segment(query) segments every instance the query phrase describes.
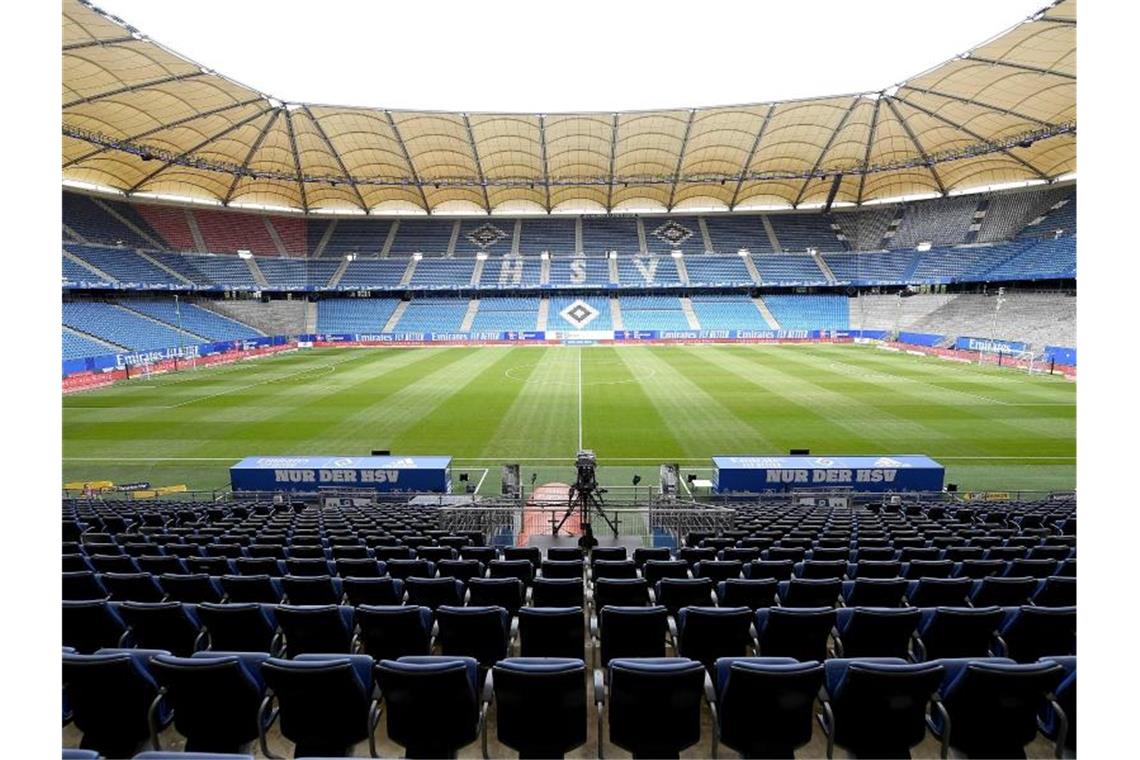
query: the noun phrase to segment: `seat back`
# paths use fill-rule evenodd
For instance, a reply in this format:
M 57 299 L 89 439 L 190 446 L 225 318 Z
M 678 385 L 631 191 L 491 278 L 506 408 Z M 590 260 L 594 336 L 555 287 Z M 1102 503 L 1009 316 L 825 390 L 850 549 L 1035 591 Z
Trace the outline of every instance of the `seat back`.
M 505 609 L 512 615 L 516 614 L 525 601 L 525 586 L 523 581 L 514 577 L 500 577 L 498 578 L 472 578 L 468 585 L 469 593 L 468 605 L 475 607 L 482 607 L 495 606 Z
M 131 629 L 131 636 L 136 646 L 141 648 L 167 650 L 176 655 L 189 656 L 203 644 L 205 638 L 195 612 L 191 606 L 176 602 L 124 602 L 120 608 L 120 613 Z
M 654 586 L 659 580 L 666 578 L 689 578 L 689 564 L 683 560 L 659 559 L 651 559 L 646 561 L 642 567 L 642 576 L 650 586 Z
M 1003 619 L 1004 615 L 1000 607 L 974 608 L 964 607 L 940 607 L 922 610 L 918 631 L 925 653 L 925 659 L 931 660 L 943 658 L 970 657 L 984 657 L 988 655 L 994 642 L 994 636 Z
M 746 607 L 693 607 L 684 607 L 677 613 L 678 651 L 679 655 L 701 662 L 709 669 L 719 657 L 735 657 L 745 655 L 751 642 L 752 611 Z
M 1076 607 L 1045 607 L 1024 606 L 1008 611 L 999 631 L 1005 645 L 1005 655 L 1020 663 L 1033 662 L 1044 657 L 1076 655 Z
M 306 576 L 285 575 L 281 580 L 285 595 L 290 605 L 335 605 L 340 603 L 343 592 L 340 578 L 335 579 L 328 575 Z
M 941 665 L 934 663 L 909 664 L 902 660 L 887 661 L 838 659 L 825 663 L 825 685 L 831 697 L 835 723 L 834 736 L 836 742 L 861 756 L 899 757 L 926 736 L 926 705 L 941 683 L 945 672 Z
M 972 582 L 970 578 L 961 577 L 957 578 L 924 578 L 908 582 L 907 597 L 910 604 L 917 607 L 958 606 L 967 606 L 969 595 L 972 589 Z
M 510 614 L 506 609 L 496 606 L 473 606 L 467 607 L 441 606 L 435 611 L 438 625 L 438 643 L 443 654 L 474 658 L 482 667 L 489 667 L 506 656 L 509 639 L 510 623 Z
M 204 574 L 181 574 L 177 575 L 162 575 L 159 580 L 169 599 L 185 603 L 222 602 L 224 592 L 218 580 Z
M 265 683 L 276 695 L 280 718 L 280 729 L 283 736 L 296 744 L 295 756 L 346 756 L 350 747 L 368 737 L 371 684 L 371 658 L 359 656 L 355 657 L 345 656 L 322 659 L 286 660 L 272 658 L 263 662 L 261 671 Z
M 705 671 L 701 663 L 681 658 L 615 659 L 609 662 L 610 697 L 609 714 L 609 739 L 615 745 L 630 752 L 636 757 L 677 757 L 681 751 L 699 742 L 701 733 L 701 708 Z
M 903 605 L 908 581 L 902 578 L 859 578 L 853 581 L 844 582 L 843 596 L 847 606 L 886 607 L 898 607 Z
M 746 757 L 791 757 L 796 749 L 810 741 L 813 730 L 813 705 L 823 681 L 824 669 L 820 663 L 812 661 L 800 663 L 788 658 L 728 658 L 718 659 L 715 664 L 714 681 L 717 696 L 720 742 Z
M 447 576 L 436 578 L 426 578 L 410 577 L 405 582 L 408 604 L 427 607 L 433 610 L 444 604 L 453 606 L 462 605 L 466 588 L 462 582 Z
M 668 626 L 668 612 L 663 606 L 639 607 L 606 606 L 601 608 L 598 616 L 600 643 L 600 660 L 603 667 L 615 658 L 644 658 L 665 657 L 665 638 Z
M 387 712 L 387 733 L 392 741 L 405 748 L 408 757 L 453 757 L 460 748 L 476 739 L 479 720 L 479 684 L 476 661 L 472 658 L 444 656 L 440 657 L 405 657 L 398 660 L 382 660 L 377 664 L 376 675 Z
M 600 609 L 605 606 L 641 606 L 648 605 L 650 601 L 647 582 L 643 577 L 633 579 L 598 579 L 594 585 L 594 603 L 595 609 Z
M 290 658 L 309 653 L 350 653 L 354 618 L 353 607 L 330 605 L 278 605 L 273 612 L 285 638 L 285 650 Z
M 102 648 L 112 648 L 120 646 L 127 627 L 115 606 L 103 600 L 73 601 L 63 600 L 62 605 L 62 644 L 73 648 L 80 654 L 92 654 Z
M 837 611 L 837 628 L 842 644 L 843 657 L 889 657 L 908 658 L 910 640 L 920 620 L 920 611 L 916 608 L 890 608 L 848 607 Z
M 782 606 L 791 607 L 811 607 L 834 606 L 838 604 L 842 583 L 838 578 L 830 579 L 819 579 L 793 578 L 787 581 L 781 581 L 778 586 L 778 597 Z
M 465 583 L 472 578 L 482 577 L 485 571 L 483 564 L 477 560 L 445 559 L 437 562 L 437 572 L 439 577 L 450 577 Z
M 166 689 L 166 700 L 174 714 L 175 728 L 187 739 L 186 750 L 192 752 L 237 752 L 245 745 L 258 737 L 258 713 L 265 688 L 260 676 L 260 665 L 269 655 L 259 653 L 241 657 L 231 654 L 202 657 L 200 652 L 198 657 L 188 658 L 161 655 L 151 660 L 150 669 L 157 682 Z
M 211 649 L 221 651 L 250 652 L 272 652 L 276 626 L 272 608 L 258 603 L 229 603 L 225 604 L 204 603 L 197 605 L 197 615 L 207 630 Z
M 524 757 L 560 757 L 585 743 L 587 739 L 586 664 L 579 658 L 524 657 L 504 659 L 495 665 L 493 672 L 498 740 Z
M 836 620 L 836 611 L 829 607 L 807 608 L 773 608 L 756 610 L 756 627 L 758 635 L 760 654 L 765 657 L 790 657 L 800 661 L 824 660 L 827 655 L 827 642 Z
M 996 605 L 1001 606 L 1009 606 L 1029 604 L 1031 596 L 1036 589 L 1036 580 L 1030 577 L 999 577 L 989 576 L 976 581 L 970 596 L 970 601 L 975 607 Z
M 367 578 L 348 577 L 343 580 L 343 588 L 347 602 L 353 606 L 366 605 L 398 605 L 402 603 L 405 591 L 404 582 L 399 579 L 387 577 L 373 578 Z
M 536 578 L 532 591 L 532 602 L 535 607 L 584 607 L 584 584 L 583 579 L 579 576 L 572 578 Z
M 1076 606 L 1077 586 L 1076 578 L 1057 576 L 1050 576 L 1039 581 L 1038 586 L 1032 598 L 1033 603 L 1038 606 L 1049 607 Z
M 154 651 L 118 651 L 95 654 L 64 654 L 62 675 L 75 726 L 83 733 L 81 748 L 98 751 L 103 757 L 130 757 L 149 733 L 147 714 L 150 705 L 159 693 L 159 686 L 147 668 L 147 661 Z
M 755 560 L 745 565 L 743 570 L 745 578 L 754 578 L 758 579 L 771 578 L 781 581 L 790 580 L 794 569 L 794 562 L 790 559 L 781 559 L 779 560 Z
M 595 580 L 605 578 L 638 578 L 638 568 L 633 560 L 628 559 L 626 560 L 598 560 L 592 563 L 592 576 Z
M 714 581 L 706 576 L 698 578 L 666 578 L 657 582 L 655 592 L 657 603 L 666 607 L 670 614 L 676 615 L 681 608 L 688 606 L 707 606 L 712 604 L 712 596 Z
M 752 610 L 773 606 L 776 602 L 777 581 L 773 579 L 749 579 L 740 578 L 721 581 L 717 586 L 716 592 L 719 605 L 727 607 L 746 607 Z
M 997 661 L 976 661 L 961 665 L 959 671 L 942 687 L 943 701 L 951 720 L 950 741 L 953 746 L 971 755 L 994 757 L 1017 757 L 1038 732 L 1037 715 L 1044 706 L 1045 696 L 1059 684 L 1064 674 L 1063 668 L 1055 662 L 1020 664 Z
M 360 642 L 364 652 L 377 660 L 430 654 L 433 613 L 428 607 L 402 606 L 381 606 L 363 605 L 356 608 L 356 618 L 360 631 Z
M 562 608 L 526 607 L 519 610 L 520 653 L 522 657 L 573 658 L 582 658 L 584 650 L 585 636 L 583 609 L 579 606 Z

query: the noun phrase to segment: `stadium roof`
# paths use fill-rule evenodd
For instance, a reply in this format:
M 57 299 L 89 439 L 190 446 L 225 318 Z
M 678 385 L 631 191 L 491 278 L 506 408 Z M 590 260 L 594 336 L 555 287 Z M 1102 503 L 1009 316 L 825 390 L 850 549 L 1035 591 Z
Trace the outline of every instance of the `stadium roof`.
M 927 194 L 946 194 L 1006 183 L 1056 179 L 1076 170 L 1076 0 L 1062 0 L 965 53 L 884 90 L 815 98 L 677 110 L 532 114 L 436 112 L 292 103 L 259 92 L 185 58 L 83 0 L 63 0 L 63 178 L 68 181 L 112 188 L 127 194 L 177 196 L 230 205 L 282 207 L 302 211 L 411 212 L 451 209 L 518 211 L 526 208 L 618 210 L 631 204 L 682 209 L 689 206 L 732 208 L 821 205 L 834 189 L 834 203 L 857 203 Z

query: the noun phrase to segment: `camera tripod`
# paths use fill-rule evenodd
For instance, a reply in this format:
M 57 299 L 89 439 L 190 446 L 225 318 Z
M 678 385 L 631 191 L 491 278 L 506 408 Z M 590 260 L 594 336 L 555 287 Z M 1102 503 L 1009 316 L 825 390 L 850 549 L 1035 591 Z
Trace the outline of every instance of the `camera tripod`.
M 577 511 L 580 517 L 582 532 L 577 544 L 588 551 L 599 544 L 593 533 L 592 516 L 596 515 L 602 519 L 610 529 L 614 537 L 619 537 L 616 521 L 606 514 L 602 497 L 603 489 L 598 488 L 596 480 L 596 460 L 592 451 L 579 451 L 577 459 L 577 480 L 570 488 L 567 509 L 553 529 L 553 535 L 557 535 L 571 516 Z

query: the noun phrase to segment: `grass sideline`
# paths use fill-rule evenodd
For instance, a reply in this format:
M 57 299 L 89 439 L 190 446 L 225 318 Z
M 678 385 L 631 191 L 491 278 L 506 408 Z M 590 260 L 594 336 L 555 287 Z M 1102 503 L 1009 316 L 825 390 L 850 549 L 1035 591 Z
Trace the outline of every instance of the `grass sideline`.
M 362 455 L 380 447 L 402 455 L 450 454 L 488 494 L 498 492 L 500 463 L 522 462 L 524 482 L 571 481 L 572 457 L 580 445 L 597 451 L 602 484 L 627 485 L 640 473 L 643 489 L 657 482 L 657 463 L 675 460 L 685 472 L 708 475 L 712 454 L 786 454 L 790 448 L 807 448 L 819 455 L 928 454 L 947 466 L 947 480 L 967 490 L 1055 490 L 1075 488 L 1076 383 L 1054 377 L 875 350 L 867 345 L 785 345 L 479 347 L 312 349 L 236 364 L 136 380 L 63 397 L 63 480 L 147 481 L 156 486 L 176 484 L 207 490 L 228 487 L 228 465 L 247 455 Z

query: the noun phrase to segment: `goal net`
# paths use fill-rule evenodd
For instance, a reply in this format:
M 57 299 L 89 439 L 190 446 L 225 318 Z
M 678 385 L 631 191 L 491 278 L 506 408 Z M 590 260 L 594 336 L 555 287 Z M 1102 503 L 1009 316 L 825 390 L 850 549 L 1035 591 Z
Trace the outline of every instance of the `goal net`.
M 1043 361 L 1043 357 L 1033 350 L 1012 350 L 1007 347 L 996 346 L 977 350 L 979 364 L 987 364 L 1023 370 L 1031 374 L 1039 374 L 1048 371 L 1047 363 Z

